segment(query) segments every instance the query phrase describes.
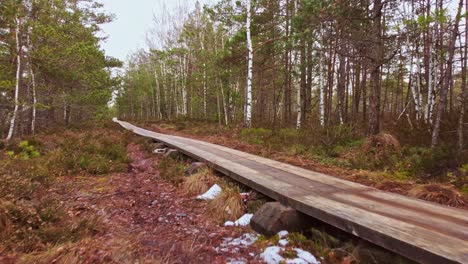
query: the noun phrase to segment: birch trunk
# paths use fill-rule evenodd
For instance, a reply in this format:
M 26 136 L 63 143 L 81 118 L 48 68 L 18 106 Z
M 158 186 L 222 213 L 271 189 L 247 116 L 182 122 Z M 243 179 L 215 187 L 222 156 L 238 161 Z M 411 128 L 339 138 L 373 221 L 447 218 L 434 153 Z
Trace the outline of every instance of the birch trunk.
M 245 123 L 247 127 L 251 127 L 251 120 L 252 112 L 251 114 L 252 100 L 252 79 L 253 57 L 253 50 L 251 36 L 251 0 L 246 0 L 247 13 L 246 28 L 247 41 L 248 53 L 248 74 L 247 78 L 246 101 L 246 108 Z
M 323 84 L 323 70 L 321 54 L 319 54 L 319 79 L 320 99 L 319 107 L 320 111 L 320 123 L 323 128 L 325 125 L 325 88 Z
M 440 129 L 442 118 L 446 105 L 447 98 L 447 94 L 451 84 L 452 80 L 451 81 L 452 73 L 453 61 L 455 50 L 455 43 L 459 32 L 459 28 L 458 28 L 461 16 L 461 12 L 463 5 L 463 0 L 459 0 L 458 9 L 455 22 L 453 28 L 449 45 L 449 57 L 447 63 L 447 72 L 444 76 L 444 81 L 441 87 L 440 92 L 440 96 L 437 114 L 435 119 L 434 128 L 432 134 L 431 143 L 431 147 L 434 148 L 439 144 Z
M 156 109 L 158 118 L 161 119 L 162 117 L 161 112 L 161 108 L 160 91 L 160 85 L 158 76 L 157 71 L 155 68 L 154 73 L 156 84 Z
M 14 101 L 15 105 L 12 118 L 11 118 L 9 130 L 6 140 L 7 141 L 11 140 L 13 136 L 15 128 L 16 120 L 18 114 L 19 102 L 19 93 L 21 73 L 21 66 L 22 46 L 20 42 L 20 29 L 22 25 L 22 19 L 20 18 L 16 18 L 15 40 L 16 40 L 17 63 L 16 75 L 15 96 Z
M 31 128 L 31 132 L 34 137 L 35 134 L 35 128 L 36 120 L 37 106 L 36 87 L 36 83 L 35 76 L 34 72 L 32 68 L 32 65 L 30 65 L 30 73 L 32 81 L 32 94 L 33 100 L 32 111 Z

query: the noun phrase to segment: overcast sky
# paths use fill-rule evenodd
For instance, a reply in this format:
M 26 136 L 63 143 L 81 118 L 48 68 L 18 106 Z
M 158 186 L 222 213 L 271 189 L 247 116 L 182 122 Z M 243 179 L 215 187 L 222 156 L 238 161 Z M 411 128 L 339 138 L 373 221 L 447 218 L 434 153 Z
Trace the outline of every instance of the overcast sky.
M 105 50 L 107 55 L 115 57 L 125 62 L 127 57 L 138 49 L 146 47 L 145 41 L 145 37 L 151 26 L 153 19 L 153 15 L 160 15 L 162 11 L 162 5 L 165 4 L 168 9 L 174 9 L 178 6 L 180 2 L 191 4 L 193 7 L 196 1 L 192 0 L 136 0 L 132 1 L 128 0 L 100 0 L 104 5 L 106 12 L 114 14 L 115 18 L 113 22 L 102 26 L 103 34 L 109 38 L 101 45 Z M 210 3 L 215 0 L 201 0 L 200 3 Z

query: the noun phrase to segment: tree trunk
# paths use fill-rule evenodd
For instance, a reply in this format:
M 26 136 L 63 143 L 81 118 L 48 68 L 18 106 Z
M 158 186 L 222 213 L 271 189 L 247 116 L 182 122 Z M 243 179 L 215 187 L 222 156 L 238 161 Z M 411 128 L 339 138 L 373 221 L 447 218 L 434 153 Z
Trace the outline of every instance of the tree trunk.
M 463 54 L 462 71 L 462 79 L 460 101 L 460 112 L 458 128 L 458 148 L 459 154 L 464 148 L 464 128 L 463 130 L 464 123 L 464 119 L 466 108 L 466 101 L 467 79 L 467 71 L 468 49 L 468 16 L 465 16 L 465 42 L 464 40 L 465 45 L 461 45 L 461 52 Z M 468 1 L 465 1 L 465 13 L 468 14 Z M 460 43 L 461 44 L 461 40 Z
M 381 0 L 375 0 L 373 6 L 373 23 L 371 31 L 373 43 L 371 54 L 371 67 L 370 88 L 369 105 L 368 128 L 368 135 L 377 135 L 380 131 L 380 105 L 381 87 L 380 78 L 382 58 L 382 44 L 383 46 L 381 23 L 382 11 L 383 5 Z
M 252 81 L 253 55 L 253 51 L 251 35 L 251 0 L 246 0 L 247 13 L 246 28 L 247 41 L 248 55 L 248 67 L 246 96 L 246 110 L 245 123 L 246 127 L 251 127 L 251 123 L 252 109 L 251 111 L 252 103 Z
M 14 103 L 15 103 L 13 114 L 12 118 L 11 118 L 9 130 L 6 140 L 7 141 L 11 140 L 13 136 L 17 119 L 19 104 L 19 94 L 21 77 L 21 73 L 22 65 L 21 66 L 22 49 L 21 36 L 20 36 L 22 24 L 22 19 L 17 17 L 16 20 L 16 26 L 15 33 L 17 60 L 16 79 Z
M 444 81 L 440 91 L 440 96 L 437 114 L 435 119 L 433 132 L 432 134 L 431 147 L 434 148 L 439 144 L 440 130 L 443 113 L 445 109 L 446 105 L 447 95 L 448 91 L 450 88 L 452 75 L 453 59 L 455 51 L 455 44 L 457 36 L 459 31 L 458 27 L 461 16 L 461 12 L 463 4 L 463 0 L 460 0 L 459 3 L 455 23 L 453 28 L 451 37 L 449 45 L 449 57 L 447 63 L 447 72 L 444 76 Z

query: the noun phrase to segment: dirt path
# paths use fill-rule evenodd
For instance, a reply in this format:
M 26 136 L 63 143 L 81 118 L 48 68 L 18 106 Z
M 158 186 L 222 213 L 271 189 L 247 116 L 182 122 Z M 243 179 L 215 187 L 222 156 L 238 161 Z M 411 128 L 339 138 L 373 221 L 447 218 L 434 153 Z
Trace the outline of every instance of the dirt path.
M 92 253 L 93 257 L 89 262 L 100 262 L 110 258 L 109 254 L 115 254 L 115 249 L 109 251 L 109 247 L 116 247 L 111 241 L 131 241 L 133 252 L 146 262 L 167 263 L 226 263 L 236 260 L 243 260 L 253 264 L 257 262 L 256 257 L 255 246 L 243 247 L 238 245 L 220 246 L 225 238 L 236 238 L 251 231 L 247 228 L 222 227 L 213 220 L 205 215 L 206 202 L 198 201 L 182 192 L 172 185 L 161 179 L 157 169 L 158 157 L 149 156 L 135 144 L 129 144 L 128 150 L 133 162 L 127 173 L 122 173 L 96 178 L 85 177 L 76 179 L 71 179 L 69 184 L 81 187 L 65 199 L 69 210 L 69 214 L 78 215 L 83 214 L 100 216 L 105 230 L 96 239 L 104 248 Z

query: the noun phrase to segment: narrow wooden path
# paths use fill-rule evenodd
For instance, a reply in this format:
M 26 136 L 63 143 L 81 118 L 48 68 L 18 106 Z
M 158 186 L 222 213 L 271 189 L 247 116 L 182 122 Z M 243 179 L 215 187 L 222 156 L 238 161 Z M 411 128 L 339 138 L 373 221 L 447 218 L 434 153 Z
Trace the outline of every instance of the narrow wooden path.
M 217 145 L 197 140 L 157 133 L 134 126 L 130 123 L 113 119 L 121 126 L 139 135 L 157 140 L 197 160 L 208 163 L 215 169 L 277 201 L 290 206 L 304 213 L 371 242 L 421 263 L 468 263 L 468 211 L 443 206 L 387 192 L 276 161 Z

